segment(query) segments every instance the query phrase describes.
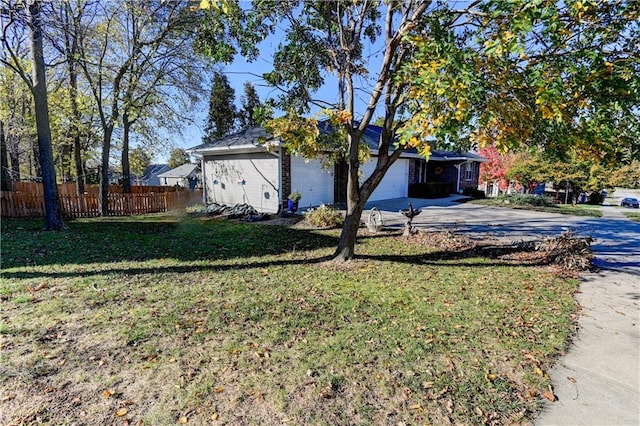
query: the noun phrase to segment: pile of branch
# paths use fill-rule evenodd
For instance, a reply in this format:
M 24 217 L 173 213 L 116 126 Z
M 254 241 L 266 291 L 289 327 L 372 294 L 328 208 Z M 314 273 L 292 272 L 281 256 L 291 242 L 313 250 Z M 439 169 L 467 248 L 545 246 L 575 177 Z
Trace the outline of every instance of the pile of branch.
M 536 245 L 536 251 L 542 253 L 545 259 L 548 264 L 556 265 L 565 270 L 584 271 L 590 270 L 592 266 L 593 255 L 590 247 L 593 241 L 592 237 L 582 238 L 576 237 L 569 231 L 565 231 L 560 236 L 553 238 L 547 238 Z
M 472 250 L 477 247 L 477 243 L 471 239 L 463 235 L 454 233 L 454 232 L 448 230 L 438 232 L 419 232 L 414 239 L 421 240 L 423 244 L 437 249 L 441 251 L 457 252 L 465 250 Z

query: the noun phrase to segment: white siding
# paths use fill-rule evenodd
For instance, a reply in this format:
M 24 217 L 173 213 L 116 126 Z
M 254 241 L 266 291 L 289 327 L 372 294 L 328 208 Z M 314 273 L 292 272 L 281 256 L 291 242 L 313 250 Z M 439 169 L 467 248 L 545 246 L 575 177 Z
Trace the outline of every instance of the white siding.
M 278 212 L 280 198 L 278 193 L 279 183 L 279 159 L 273 155 L 268 153 L 247 154 L 215 156 L 206 157 L 206 163 L 204 167 L 204 177 L 206 184 L 206 198 L 209 203 L 214 202 L 231 206 L 238 204 L 251 204 L 258 212 L 273 213 Z
M 334 200 L 334 180 L 333 165 L 329 170 L 323 169 L 319 160 L 313 159 L 306 162 L 303 157 L 291 155 L 291 190 L 300 192 L 302 197 L 299 203 L 299 208 L 305 208 L 322 204 L 333 204 Z
M 383 179 L 370 197 L 369 201 L 406 197 L 408 196 L 409 159 L 398 159 L 388 170 Z M 365 178 L 369 177 L 375 168 L 375 163 L 377 159 L 373 157 L 361 167 Z

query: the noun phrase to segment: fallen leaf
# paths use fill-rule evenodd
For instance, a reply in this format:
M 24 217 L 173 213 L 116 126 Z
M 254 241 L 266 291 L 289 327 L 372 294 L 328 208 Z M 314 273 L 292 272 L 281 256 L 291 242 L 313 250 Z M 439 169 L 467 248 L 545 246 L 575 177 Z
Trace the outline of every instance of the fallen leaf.
M 112 389 L 106 389 L 102 394 L 103 396 L 108 398 L 112 397 L 115 393 L 116 392 Z
M 544 392 L 543 392 L 542 396 L 552 402 L 555 402 L 557 399 L 556 395 L 552 392 L 550 391 L 546 391 Z
M 537 375 L 542 376 L 544 375 L 543 371 L 540 368 L 536 367 L 535 371 Z
M 218 420 L 219 416 L 218 413 L 213 413 L 211 416 L 211 420 L 215 421 Z
M 214 392 L 217 393 L 222 393 L 224 391 L 224 387 L 222 386 L 218 386 L 214 388 Z
M 185 416 L 181 416 L 178 421 L 179 424 L 186 424 L 188 422 L 188 418 Z
M 125 408 L 121 408 L 116 412 L 116 416 L 118 417 L 122 417 L 126 415 L 128 412 L 129 411 Z
M 336 396 L 331 386 L 326 386 L 328 387 L 323 388 L 320 393 L 321 398 L 326 399 L 330 399 Z
M 446 407 L 449 414 L 453 414 L 453 404 L 454 406 L 452 399 L 449 398 L 446 402 Z

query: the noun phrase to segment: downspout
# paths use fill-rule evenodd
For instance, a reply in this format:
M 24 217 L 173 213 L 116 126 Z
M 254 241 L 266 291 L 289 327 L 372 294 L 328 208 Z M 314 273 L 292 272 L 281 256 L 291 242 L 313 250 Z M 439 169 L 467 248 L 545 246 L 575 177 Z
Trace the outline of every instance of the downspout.
M 202 198 L 203 203 L 206 207 L 207 203 L 207 184 L 206 179 L 205 164 L 204 155 L 200 155 L 201 170 L 202 178 L 202 187 L 203 189 Z
M 457 195 L 460 191 L 460 171 L 462 163 L 457 163 L 459 164 L 455 164 L 455 166 L 457 170 L 457 178 L 456 191 Z

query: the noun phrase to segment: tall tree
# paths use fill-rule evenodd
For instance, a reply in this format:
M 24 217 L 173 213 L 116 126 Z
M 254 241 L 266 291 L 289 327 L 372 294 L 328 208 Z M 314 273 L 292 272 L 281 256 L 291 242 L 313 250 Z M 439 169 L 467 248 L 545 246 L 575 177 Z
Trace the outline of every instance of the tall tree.
M 273 56 L 273 71 L 264 76 L 269 83 L 284 90 L 279 104 L 300 116 L 313 104 L 326 107 L 333 124 L 342 128 L 347 140 L 346 160 L 349 167 L 347 189 L 347 213 L 335 256 L 338 261 L 352 258 L 363 206 L 394 161 L 407 149 L 414 148 L 427 157 L 432 145 L 465 147 L 494 143 L 507 150 L 524 142 L 538 144 L 548 151 L 562 151 L 584 139 L 601 142 L 582 144 L 583 151 L 590 147 L 610 158 L 631 157 L 637 152 L 638 68 L 638 10 L 634 1 L 605 2 L 501 1 L 446 2 L 419 0 L 377 2 L 373 1 L 335 1 L 259 2 L 248 8 L 231 1 L 221 1 L 223 7 L 211 7 L 199 29 L 203 50 L 218 61 L 231 61 L 237 52 L 255 60 L 259 41 L 276 28 L 284 29 L 286 34 Z M 361 138 L 377 109 L 385 111 L 374 172 L 359 183 Z M 305 134 L 306 149 L 300 143 L 301 126 L 290 125 L 298 119 L 291 114 L 272 123 L 271 131 L 300 151 L 312 152 L 309 146 L 318 146 L 318 134 L 311 121 Z M 336 103 L 312 98 L 330 72 L 338 79 Z M 380 65 L 377 71 L 370 70 L 368 52 L 379 52 Z M 356 112 L 355 99 L 367 93 L 367 106 Z M 631 129 L 628 133 L 615 131 L 615 127 Z M 572 135 L 569 144 L 561 136 Z
M 500 190 L 505 191 L 509 185 L 509 181 L 506 176 L 506 174 L 512 161 L 513 155 L 510 153 L 500 153 L 498 149 L 495 145 L 489 145 L 479 150 L 478 153 L 489 161 L 480 165 L 480 180 L 489 183 L 497 183 Z
M 10 171 L 8 161 L 8 154 L 6 145 L 6 141 L 4 129 L 4 122 L 0 119 L 0 184 L 0 191 L 12 191 L 12 184 Z
M 258 125 L 262 106 L 262 104 L 255 88 L 250 82 L 244 82 L 244 93 L 241 97 L 242 108 L 239 112 L 238 116 L 240 124 L 240 128 L 244 130 Z
M 45 68 L 43 41 L 43 30 L 41 22 L 41 11 L 42 5 L 40 1 L 35 0 L 21 6 L 14 4 L 2 9 L 2 14 L 7 16 L 7 24 L 3 26 L 3 42 L 5 50 L 9 52 L 9 57 L 2 56 L 0 61 L 18 73 L 30 89 L 33 99 L 36 122 L 39 162 L 42 174 L 42 179 L 45 204 L 45 230 L 60 230 L 65 229 L 59 201 L 52 147 Z M 32 76 L 27 75 L 12 47 L 7 42 L 7 33 L 12 25 L 19 24 L 24 22 L 28 29 L 30 41 L 32 65 Z M 19 10 L 23 7 L 23 11 Z
M 153 66 L 162 45 L 184 26 L 183 22 L 185 2 L 153 2 L 137 2 L 96 3 L 92 16 L 88 16 L 80 25 L 78 36 L 79 64 L 91 90 L 102 128 L 101 185 L 102 215 L 108 214 L 108 202 L 109 172 L 113 134 L 116 125 L 124 118 L 124 126 L 128 131 L 139 116 L 137 107 L 147 104 L 143 99 L 153 97 L 157 92 L 142 94 L 142 102 L 137 102 L 140 95 L 138 81 L 142 79 L 141 70 Z
M 29 175 L 36 176 L 27 167 L 27 158 L 31 158 L 33 151 L 32 145 L 35 139 L 35 119 L 33 115 L 32 96 L 31 92 L 20 76 L 8 66 L 0 68 L 0 120 L 4 125 L 4 133 L 11 180 L 18 181 L 22 179 L 21 162 L 24 169 Z M 19 61 L 24 72 L 29 76 L 31 68 L 27 60 L 28 50 L 21 49 L 21 41 L 15 39 L 10 43 L 15 46 L 14 54 Z M 9 53 L 3 48 L 4 53 L 3 57 L 8 59 Z M 11 29 L 6 27 L 5 33 Z M 5 43 L 11 42 L 6 38 Z
M 206 142 L 222 137 L 230 133 L 235 127 L 235 123 L 237 114 L 234 102 L 235 98 L 235 91 L 230 85 L 227 77 L 220 70 L 213 73 L 213 79 L 210 96 L 208 117 L 205 129 L 205 135 L 203 139 Z
M 189 154 L 185 152 L 184 148 L 175 148 L 171 150 L 171 152 L 168 161 L 168 166 L 173 169 L 182 165 L 190 162 Z
M 146 168 L 151 164 L 152 159 L 150 154 L 143 148 L 137 147 L 132 150 L 130 154 L 130 163 L 131 171 L 138 176 L 138 178 L 142 177 Z

